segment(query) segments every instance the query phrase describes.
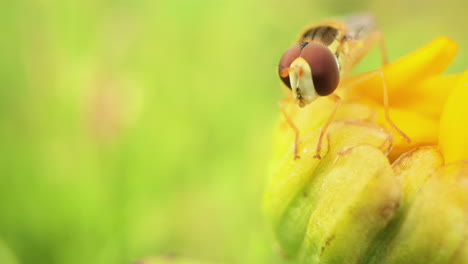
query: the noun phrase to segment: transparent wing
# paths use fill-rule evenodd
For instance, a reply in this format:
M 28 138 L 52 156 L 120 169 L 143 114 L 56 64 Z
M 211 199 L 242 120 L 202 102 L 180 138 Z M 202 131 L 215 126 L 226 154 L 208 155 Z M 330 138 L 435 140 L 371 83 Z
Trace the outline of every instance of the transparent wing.
M 347 28 L 342 44 L 337 53 L 338 58 L 342 66 L 342 76 L 347 74 L 351 71 L 355 64 L 361 60 L 381 37 L 381 33 L 378 29 L 375 19 L 371 14 L 365 13 L 346 18 L 344 22 Z
M 346 37 L 352 40 L 358 41 L 367 39 L 377 31 L 378 31 L 377 26 L 375 19 L 371 14 L 367 13 L 363 13 L 349 17 L 347 17 L 344 21 L 347 27 L 347 32 Z

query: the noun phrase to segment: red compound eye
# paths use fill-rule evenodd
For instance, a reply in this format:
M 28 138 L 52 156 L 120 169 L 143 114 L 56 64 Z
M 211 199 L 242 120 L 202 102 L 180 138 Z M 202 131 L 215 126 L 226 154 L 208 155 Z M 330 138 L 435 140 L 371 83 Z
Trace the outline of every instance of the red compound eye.
M 325 96 L 330 94 L 334 92 L 338 85 L 339 81 L 339 70 L 337 62 L 335 57 L 331 51 L 325 46 L 317 43 L 309 43 L 302 48 L 300 55 L 302 57 L 307 61 L 311 69 L 312 73 L 312 77 L 315 89 L 320 96 Z

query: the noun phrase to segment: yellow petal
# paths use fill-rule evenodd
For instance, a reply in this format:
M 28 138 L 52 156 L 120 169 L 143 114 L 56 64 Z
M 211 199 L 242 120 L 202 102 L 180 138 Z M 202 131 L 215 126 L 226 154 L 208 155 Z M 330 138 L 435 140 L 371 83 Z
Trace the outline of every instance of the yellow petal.
M 452 40 L 445 37 L 439 37 L 434 40 L 425 46 L 383 67 L 386 82 L 390 95 L 398 91 L 404 91 L 410 88 L 415 84 L 429 76 L 442 72 L 450 63 L 455 55 L 458 48 L 457 44 Z M 355 93 L 372 98 L 380 103 L 382 100 L 383 91 L 382 86 L 383 81 L 380 74 L 379 70 L 376 70 L 354 76 L 344 80 L 341 86 L 350 94 Z
M 468 159 L 468 71 L 465 71 L 447 100 L 440 120 L 440 132 L 439 143 L 446 162 L 447 163 L 459 160 Z
M 376 116 L 373 120 L 377 123 L 388 128 L 393 134 L 393 148 L 389 155 L 389 160 L 394 160 L 404 153 L 420 146 L 437 145 L 438 137 L 438 129 L 439 123 L 436 118 L 432 118 L 411 110 L 390 107 L 389 111 L 391 119 L 397 126 L 400 129 L 411 138 L 411 143 L 409 143 L 395 130 L 391 126 L 385 117 L 383 106 L 369 100 L 362 100 L 361 102 L 370 106 L 376 110 Z
M 390 108 L 390 115 L 394 123 L 411 138 L 411 143 L 408 143 L 401 135 L 394 131 L 394 147 L 389 158 L 393 159 L 396 156 L 398 156 L 416 147 L 431 145 L 436 145 L 437 143 L 438 122 L 434 119 L 428 118 L 418 113 L 402 109 L 396 109 Z M 384 118 L 382 113 L 380 120 L 378 122 L 383 124 L 388 123 Z
M 390 106 L 397 108 L 402 108 L 428 116 L 435 118 L 440 118 L 441 112 L 450 93 L 458 82 L 458 81 L 462 74 L 456 74 L 454 75 L 438 75 L 432 76 L 415 85 L 413 85 L 406 90 L 395 93 L 390 97 Z

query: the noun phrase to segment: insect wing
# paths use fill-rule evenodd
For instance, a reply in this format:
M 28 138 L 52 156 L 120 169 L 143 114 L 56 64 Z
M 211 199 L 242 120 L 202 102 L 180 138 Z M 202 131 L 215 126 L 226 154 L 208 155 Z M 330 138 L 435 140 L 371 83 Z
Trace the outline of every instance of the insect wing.
M 342 65 L 342 75 L 346 75 L 351 71 L 355 64 L 361 60 L 381 37 L 381 34 L 377 27 L 377 25 L 373 16 L 369 14 L 363 14 L 350 17 L 344 20 L 346 25 L 346 33 L 342 42 L 342 44 L 337 54 Z
M 369 14 L 363 14 L 349 17 L 344 20 L 347 27 L 347 32 L 346 37 L 352 40 L 358 41 L 360 40 L 362 41 L 368 38 L 377 31 L 377 26 L 375 20 L 373 16 Z

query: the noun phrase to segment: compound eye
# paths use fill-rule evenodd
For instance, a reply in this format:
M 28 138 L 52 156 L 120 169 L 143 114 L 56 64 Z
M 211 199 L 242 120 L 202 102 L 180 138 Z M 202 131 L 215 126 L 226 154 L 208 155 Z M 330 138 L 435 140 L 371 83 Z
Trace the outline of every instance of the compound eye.
M 336 58 L 330 50 L 326 46 L 316 43 L 308 43 L 302 50 L 300 55 L 307 61 L 311 69 L 312 73 L 312 77 L 315 89 L 317 93 L 321 96 L 325 96 L 330 94 L 334 92 L 338 85 L 339 81 L 339 70 Z
M 290 81 L 289 76 L 282 77 L 281 74 L 284 69 L 290 67 L 291 63 L 297 58 L 300 56 L 301 52 L 301 46 L 300 44 L 296 44 L 287 49 L 286 51 L 281 58 L 279 63 L 278 72 L 279 75 L 284 84 L 288 86 L 291 89 Z

